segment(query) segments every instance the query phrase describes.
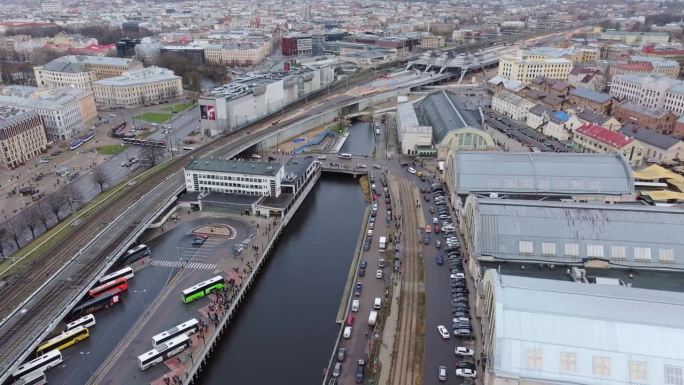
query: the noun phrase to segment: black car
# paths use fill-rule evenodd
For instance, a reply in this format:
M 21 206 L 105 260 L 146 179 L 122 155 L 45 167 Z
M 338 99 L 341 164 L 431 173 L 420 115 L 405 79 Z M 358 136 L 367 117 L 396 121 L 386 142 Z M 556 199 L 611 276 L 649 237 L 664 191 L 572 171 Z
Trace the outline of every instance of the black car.
M 363 250 L 365 251 L 369 251 L 371 246 L 371 242 L 367 241 L 365 242 L 364 243 Z
M 385 201 L 385 203 L 389 205 L 390 203 L 391 205 L 391 201 L 390 198 L 386 198 Z
M 365 268 L 360 268 L 358 273 L 359 277 L 361 277 L 365 276 Z
M 430 243 L 430 238 L 429 236 L 425 236 L 423 240 L 423 243 L 427 245 L 431 244 Z
M 363 383 L 365 375 L 365 361 L 363 360 L 358 360 L 358 363 L 355 378 L 355 382 L 358 383 Z
M 456 368 L 464 369 L 466 368 L 475 370 L 475 363 L 466 361 L 461 361 L 456 363 Z
M 360 267 L 362 268 L 366 268 L 367 266 L 367 262 L 364 260 L 363 259 L 360 263 Z

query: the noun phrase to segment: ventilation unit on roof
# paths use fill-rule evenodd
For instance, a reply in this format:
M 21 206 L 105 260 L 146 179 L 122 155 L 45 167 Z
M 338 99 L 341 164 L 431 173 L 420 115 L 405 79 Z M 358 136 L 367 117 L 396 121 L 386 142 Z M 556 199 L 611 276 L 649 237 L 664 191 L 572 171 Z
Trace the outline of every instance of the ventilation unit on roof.
M 265 169 L 270 172 L 271 171 L 274 169 L 270 166 Z

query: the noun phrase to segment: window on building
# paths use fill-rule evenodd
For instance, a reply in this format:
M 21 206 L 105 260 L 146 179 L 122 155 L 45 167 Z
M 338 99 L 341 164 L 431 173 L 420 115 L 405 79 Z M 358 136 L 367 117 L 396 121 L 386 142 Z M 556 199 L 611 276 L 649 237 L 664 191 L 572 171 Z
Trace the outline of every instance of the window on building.
M 651 249 L 646 247 L 634 247 L 634 257 L 635 261 L 643 262 L 647 262 L 651 260 Z
M 673 263 L 674 261 L 674 256 L 673 249 L 668 248 L 666 249 L 661 249 L 663 248 L 659 249 L 659 258 L 660 262 L 665 263 Z
M 610 259 L 613 260 L 625 260 L 626 258 L 626 247 L 622 246 L 611 246 L 611 255 Z
M 593 356 L 593 376 L 611 377 L 611 361 L 610 357 L 598 356 Z
M 568 352 L 561 352 L 560 357 L 560 370 L 563 372 L 576 372 L 576 354 Z
M 664 385 L 684 385 L 684 379 L 683 381 L 684 376 L 683 374 L 682 367 L 671 366 L 666 364 L 664 367 Z
M 519 253 L 522 255 L 531 255 L 533 252 L 533 242 L 529 241 L 519 241 Z
M 604 258 L 603 245 L 596 245 L 590 244 L 588 245 L 587 246 L 587 256 L 593 258 Z
M 579 257 L 579 244 L 575 243 L 565 243 L 564 248 L 564 252 L 565 256 L 570 257 Z
M 536 369 L 541 370 L 543 366 L 543 349 L 539 348 L 529 348 L 527 351 L 527 369 Z
M 556 254 L 556 244 L 554 243 L 542 242 L 542 255 L 547 256 L 555 256 Z
M 647 363 L 640 361 L 634 361 L 630 360 L 629 365 L 629 376 L 630 382 L 637 383 L 645 383 L 647 378 Z

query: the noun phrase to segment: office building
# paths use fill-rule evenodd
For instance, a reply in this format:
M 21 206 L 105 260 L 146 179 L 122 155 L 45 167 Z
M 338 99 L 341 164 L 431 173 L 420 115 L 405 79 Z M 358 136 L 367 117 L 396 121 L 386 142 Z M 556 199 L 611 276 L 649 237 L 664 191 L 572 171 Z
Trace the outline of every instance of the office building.
M 513 54 L 506 54 L 500 57 L 498 75 L 507 79 L 520 81 L 529 84 L 535 78 L 539 76 L 554 79 L 567 80 L 570 72 L 573 66 L 573 62 L 562 57 L 552 56 L 544 50 L 520 50 Z
M 170 70 L 158 67 L 150 67 L 126 72 L 122 75 L 93 82 L 93 88 L 96 104 L 112 107 L 114 106 L 127 108 L 141 106 L 151 102 L 180 98 L 183 94 L 181 76 L 177 76 Z
M 612 131 L 604 127 L 593 124 L 586 123 L 574 130 L 574 135 L 572 139 L 584 152 L 607 153 L 620 153 L 633 165 L 637 165 L 641 163 L 643 159 L 643 152 L 638 142 L 633 139 L 618 132 Z
M 91 129 L 97 117 L 95 99 L 91 91 L 75 88 L 49 88 L 45 89 L 33 87 L 14 86 L 3 88 L 0 98 L 0 105 L 16 107 L 33 111 L 40 115 L 47 134 L 48 140 L 55 141 L 64 141 L 80 135 Z
M 33 67 L 38 87 L 73 87 L 88 90 L 92 90 L 92 82 L 102 79 L 121 75 L 123 72 L 143 68 L 142 63 L 132 59 L 94 56 L 69 55 L 54 60 L 42 66 Z
M 201 158 L 192 162 L 185 170 L 186 191 L 191 192 L 215 192 L 227 194 L 268 196 L 277 197 L 281 194 L 281 182 L 285 174 L 283 165 L 275 162 L 251 162 L 206 158 Z
M 0 166 L 8 168 L 14 168 L 26 163 L 32 158 L 46 151 L 47 147 L 47 138 L 41 117 L 35 112 L 13 107 L 5 106 L 0 106 Z
M 667 43 L 670 37 L 668 33 L 658 32 L 641 32 L 619 31 L 606 31 L 600 34 L 600 38 L 606 40 L 617 40 L 629 45 L 638 44 L 645 45 Z
M 662 75 L 656 74 L 616 75 L 611 82 L 610 94 L 620 100 L 628 100 L 654 110 L 664 109 L 668 110 L 679 116 L 684 115 L 684 82 Z
M 271 46 L 270 42 L 252 42 L 234 43 L 216 44 L 207 46 L 204 50 L 207 62 L 221 65 L 240 66 L 251 66 L 262 62 L 271 51 Z

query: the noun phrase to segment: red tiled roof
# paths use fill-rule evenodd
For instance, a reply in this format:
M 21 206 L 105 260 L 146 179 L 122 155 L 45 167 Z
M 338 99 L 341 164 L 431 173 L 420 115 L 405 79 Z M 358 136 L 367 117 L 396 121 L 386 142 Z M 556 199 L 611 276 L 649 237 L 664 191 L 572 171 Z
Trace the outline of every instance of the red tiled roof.
M 684 50 L 668 49 L 661 50 L 657 50 L 652 46 L 647 46 L 643 47 L 642 52 L 647 54 L 662 55 L 684 55 Z
M 604 127 L 589 123 L 585 123 L 585 124 L 577 128 L 576 131 L 577 132 L 610 146 L 618 148 L 622 148 L 632 142 L 633 138 L 625 136 L 617 132 L 612 131 Z
M 616 68 L 625 70 L 638 71 L 652 71 L 654 66 L 650 63 L 646 62 L 642 62 L 640 63 L 619 63 L 614 65 L 613 67 Z

